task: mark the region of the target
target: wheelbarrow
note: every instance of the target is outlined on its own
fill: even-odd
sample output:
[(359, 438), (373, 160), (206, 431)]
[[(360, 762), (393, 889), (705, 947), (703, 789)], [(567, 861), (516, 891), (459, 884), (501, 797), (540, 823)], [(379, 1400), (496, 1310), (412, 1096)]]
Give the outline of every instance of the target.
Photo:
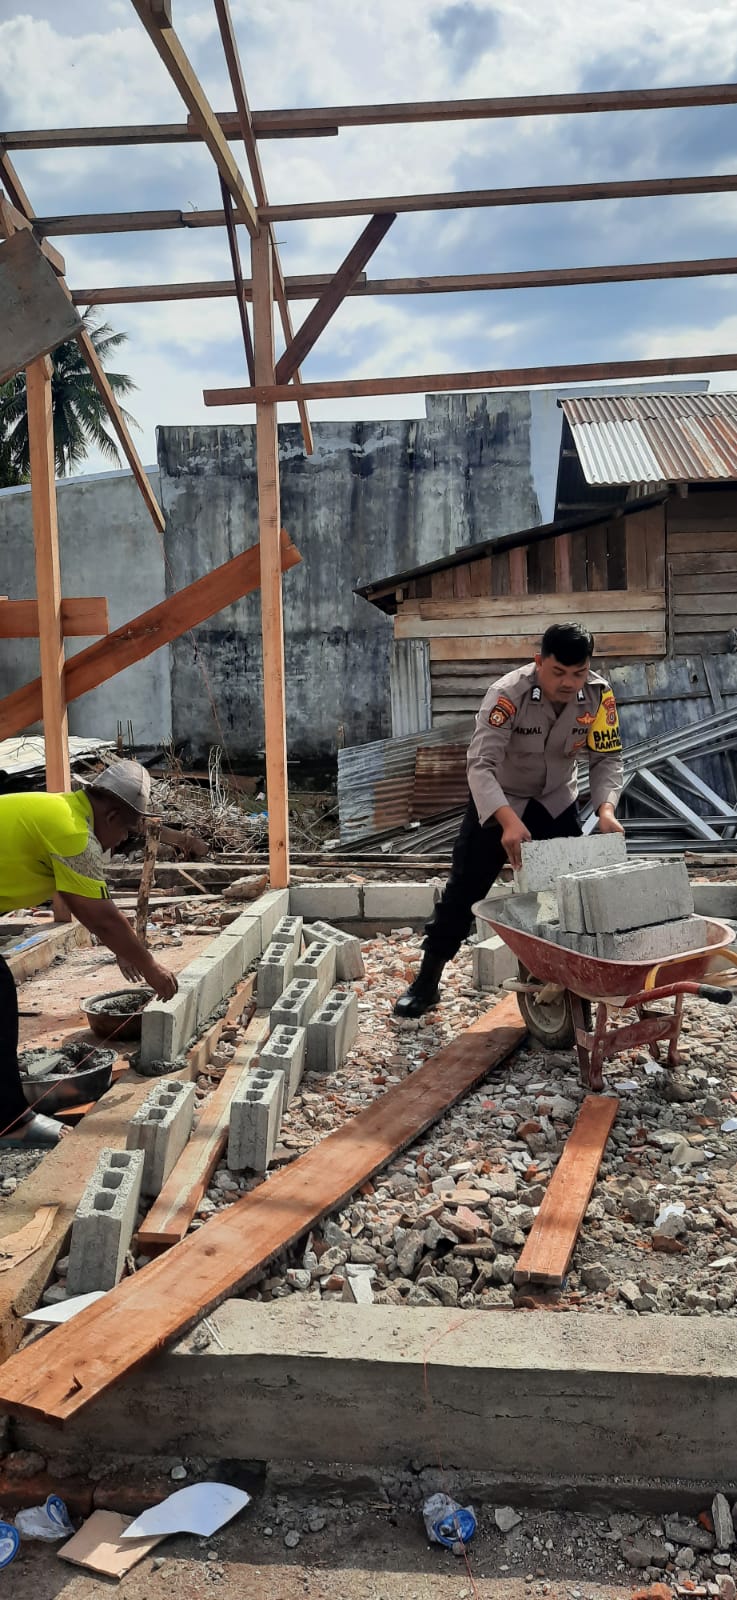
[[(503, 987), (515, 991), (528, 1031), (547, 1048), (576, 1048), (583, 1086), (593, 1091), (602, 1091), (604, 1061), (627, 1049), (646, 1047), (654, 1060), (660, 1061), (660, 1043), (667, 1043), (666, 1067), (674, 1072), (678, 1065), (678, 1044), (685, 996), (692, 995), (715, 1003), (729, 1004), (733, 997), (731, 989), (723, 986), (733, 980), (737, 954), (729, 947), (735, 942), (735, 931), (723, 921), (704, 918), (707, 943), (702, 947), (658, 960), (620, 961), (590, 957), (504, 921), (498, 899), (478, 903), (473, 909), (513, 951), (520, 965), (520, 980), (508, 980)], [(609, 1010), (636, 1013), (636, 1021), (610, 1022)], [(673, 998), (674, 1007), (665, 1011), (648, 1009), (652, 1003)]]

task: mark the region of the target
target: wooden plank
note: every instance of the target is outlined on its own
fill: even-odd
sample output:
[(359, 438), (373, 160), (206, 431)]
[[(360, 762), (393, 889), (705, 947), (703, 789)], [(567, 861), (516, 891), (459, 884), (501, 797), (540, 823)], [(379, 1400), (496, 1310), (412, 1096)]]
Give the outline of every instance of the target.
[(717, 531), (712, 528), (677, 532), (668, 531), (668, 548), (669, 558), (684, 554), (695, 555), (703, 560), (706, 556), (718, 553), (737, 553), (737, 521), (734, 528), (723, 531)]
[(539, 385), (567, 386), (571, 384), (674, 376), (687, 373), (737, 371), (737, 353), (708, 355), (678, 356), (643, 360), (610, 361), (578, 364), (441, 373), (324, 381), (289, 385), (267, 385), (254, 387), (205, 389), (203, 395), (205, 406), (237, 405), (295, 400), (340, 399), (395, 394), (445, 392), (480, 389), (526, 388)]
[(708, 654), (719, 655), (724, 655), (728, 652), (730, 641), (730, 631), (707, 634), (703, 631), (681, 634), (676, 634), (672, 642), (673, 655), (689, 657)]
[[(232, 279), (214, 281), (203, 280), (192, 282), (127, 285), (75, 289), (71, 292), (74, 305), (149, 303), (235, 297), (237, 287)], [(301, 300), (314, 299), (331, 281), (331, 274), (292, 275), (284, 280), (288, 300)], [(244, 297), (250, 301), (252, 297), (252, 285), (249, 277), (242, 280)], [(357, 287), (362, 287), (365, 274), (359, 276)], [(352, 293), (358, 292), (355, 285)]]
[(487, 555), (468, 564), (467, 569), (469, 576), (469, 594), (474, 597), (491, 596), (492, 592), (492, 561), (491, 556)]
[(69, 1419), (120, 1378), (248, 1282), (277, 1254), (345, 1201), (354, 1190), (418, 1137), (507, 1057), (526, 1035), (514, 996), (509, 996), (480, 1018), (467, 1031), (312, 1149), (208, 1222), (192, 1236), (119, 1286), (75, 1318), (72, 1338), (65, 1328), (51, 1330), (44, 1339), (13, 1356), (0, 1370), (0, 1407), (14, 1415), (31, 1414), (59, 1422)]
[(643, 516), (647, 572), (647, 586), (652, 589), (662, 591), (665, 583), (665, 507), (661, 505), (650, 508)]
[(607, 565), (607, 589), (612, 592), (622, 592), (628, 588), (627, 577), (626, 544), (625, 531), (622, 521), (608, 524)]
[[(512, 616), (461, 616), (454, 614), (431, 620), (399, 613), (394, 617), (394, 635), (395, 639), (418, 638), (450, 638), (477, 634), (481, 631), (490, 638), (500, 635), (527, 634), (538, 625), (542, 629), (549, 621), (561, 619), (558, 612), (547, 614), (546, 596), (536, 596), (536, 606), (526, 604), (528, 597), (521, 597), (522, 602), (517, 620)], [(645, 628), (659, 630), (665, 626), (665, 609), (661, 605), (660, 609), (645, 613), (602, 608), (584, 613), (587, 626), (593, 631), (600, 629), (610, 632), (638, 632)], [(626, 591), (620, 591), (620, 605), (626, 600)]]
[(240, 320), (248, 376), (251, 383), (255, 383), (255, 373), (253, 344), (249, 318), (247, 299), (244, 287), (239, 246), (236, 225), (236, 216), (228, 187), (221, 176), (220, 181), (226, 229), (233, 273), (233, 283)]
[(628, 592), (645, 590), (647, 583), (647, 558), (641, 518), (634, 516), (624, 518), (625, 534), (626, 572)]
[(17, 232), (0, 243), (0, 383), (4, 382), (76, 334), (81, 325), (79, 313), (71, 304), (52, 266), (45, 258), (32, 234), (26, 230)]
[[(700, 611), (690, 611), (679, 614), (675, 623), (674, 632), (676, 636), (686, 633), (700, 634), (719, 633), (730, 629), (735, 625), (733, 612), (725, 614), (719, 610), (710, 615)], [(686, 596), (685, 600), (701, 598), (693, 596)], [(697, 653), (703, 654), (703, 650)]]
[(523, 596), (527, 594), (527, 552), (523, 546), (509, 551), (509, 570), (510, 592), (511, 596)]
[[(205, 1070), (215, 1051), (225, 1028), (239, 1021), (252, 1003), (253, 990), (255, 986), (255, 974), (251, 974), (238, 984), (228, 1004), (224, 1015), (215, 1021), (189, 1050), (186, 1059), (193, 1079)], [(208, 899), (220, 898), (216, 896), (202, 896)], [(178, 903), (178, 899), (174, 898), (169, 903)]]
[[(61, 624), (63, 637), (96, 637), (109, 633), (108, 601), (106, 597), (61, 598)], [(0, 604), (0, 639), (39, 637), (38, 601), (33, 600), (15, 600), (1, 599)]]
[[(607, 603), (611, 602), (613, 609), (625, 609), (639, 613), (662, 613), (664, 609), (663, 596), (646, 589), (627, 590), (626, 599), (620, 590), (600, 592), (574, 591), (564, 594), (527, 593), (521, 603), (519, 598), (492, 596), (422, 600), (403, 605), (401, 615), (415, 615), (426, 621), (466, 618), (522, 618), (525, 614), (538, 618), (542, 609), (551, 619), (557, 616), (567, 618), (573, 610), (582, 615), (602, 614)], [(642, 621), (649, 622), (647, 615)]]
[(187, 107), (193, 122), (211, 155), (234, 200), (240, 220), (253, 238), (258, 232), (259, 224), (254, 205), (223, 132), (177, 35), (171, 26), (162, 26), (152, 17), (147, 0), (130, 0), (133, 6)]
[(715, 483), (689, 486), (688, 494), (671, 497), (668, 503), (668, 527), (676, 532), (693, 528), (709, 528), (712, 524), (720, 531), (724, 522), (731, 522), (733, 531), (737, 523), (737, 495), (732, 479), (719, 485)]
[(275, 369), (275, 382), (280, 383), (288, 382), (294, 375), (345, 298), (354, 282), (382, 241), (395, 219), (395, 213), (374, 215), (335, 273), (277, 363)]
[(136, 906), (135, 923), (135, 934), (145, 947), (148, 943), (147, 936), (149, 902), (157, 856), (162, 832), (161, 818), (152, 818), (145, 823), (145, 841), (142, 867)]
[(47, 970), (55, 960), (76, 948), (82, 948), (91, 944), (91, 934), (78, 923), (74, 922), (68, 925), (54, 926), (43, 939), (29, 948), (14, 955), (4, 956), (17, 985), (21, 984), (40, 972)]
[(48, 356), (42, 356), (26, 368), (26, 389), (35, 565), (39, 631), (39, 652), (41, 672), (41, 702), (44, 734), (46, 787), (49, 792), (67, 792), (72, 788), (64, 675), (64, 647), (61, 611), (61, 583), (55, 473), (55, 460), (51, 381), (52, 365)]
[[(434, 638), (430, 640), (430, 662), (471, 661), (508, 661), (530, 660), (540, 647), (540, 633), (517, 637), (490, 637)], [(637, 656), (655, 658), (665, 654), (665, 632), (611, 634), (603, 632), (597, 635), (597, 655), (615, 658)], [(685, 653), (702, 654), (700, 650)]]
[[(679, 592), (688, 592), (692, 584), (705, 585), (720, 581), (717, 575), (737, 573), (737, 551), (730, 553), (717, 553), (709, 550), (701, 553), (679, 554), (669, 554), (669, 560)], [(706, 592), (705, 588), (694, 587), (693, 592)]]
[(573, 184), (569, 183), (535, 186), (408, 194), (376, 197), (291, 203), (261, 207), (259, 213), (263, 220), (279, 224), (290, 221), (304, 221), (371, 214), (378, 211), (393, 211), (400, 214), (478, 208), (587, 202), (661, 196), (731, 193), (737, 190), (737, 173), (688, 177), (679, 176), (653, 179), (631, 179)]
[(227, 1144), (231, 1100), (242, 1074), (252, 1063), (270, 1032), (269, 1014), (257, 1014), (249, 1024), (242, 1044), (238, 1047), (219, 1084), (205, 1104), (194, 1132), (138, 1232), (138, 1246), (144, 1252), (157, 1252), (169, 1248), (184, 1238), (207, 1186)]
[(572, 554), (572, 534), (559, 535), (553, 542), (554, 547), (555, 581), (556, 590), (561, 594), (569, 594), (573, 591)]
[[(680, 632), (680, 617), (685, 616), (716, 618), (716, 613), (727, 613), (733, 618), (737, 618), (737, 592), (724, 592), (724, 577), (720, 587), (718, 576), (712, 582), (711, 589), (701, 592), (688, 590), (684, 592), (679, 585), (674, 585), (673, 604), (673, 613), (676, 620), (676, 627)], [(726, 580), (733, 589), (737, 590), (737, 582), (730, 578)], [(732, 625), (723, 620), (721, 626)]]
[(470, 597), (471, 592), (470, 577), (470, 570), (468, 565), (462, 565), (453, 569), (453, 590), (454, 600), (464, 600)]
[[(600, 592), (608, 590), (608, 574), (607, 570), (608, 550), (608, 526), (604, 524), (587, 529), (585, 535), (586, 542), (588, 587), (590, 591)], [(597, 593), (594, 593), (594, 602), (596, 605)]]
[(551, 1179), (514, 1273), (515, 1286), (533, 1282), (552, 1287), (561, 1285), (568, 1268), (596, 1180), (607, 1142), (619, 1108), (619, 1101), (612, 1097), (587, 1095)]
[(492, 591), (494, 596), (502, 596), (510, 594), (510, 574), (509, 551), (496, 553), (492, 552), (491, 558), (492, 572)]
[[(263, 685), (270, 883), (272, 888), (286, 887), (289, 882), (289, 833), (286, 722), (285, 660), (280, 549), (280, 479), (276, 405), (266, 404), (257, 407), (256, 430), (263, 670)], [(254, 326), (256, 370), (260, 383), (273, 374), (275, 357), (273, 314), (273, 245), (266, 231), (252, 241), (252, 276), (254, 287)]]
[[(68, 703), (145, 657), (259, 586), (260, 562), (259, 547), (255, 545), (82, 651), (67, 661), (64, 671), (65, 694)], [(0, 738), (11, 737), (39, 719), (42, 711), (41, 681), (37, 679), (0, 700)], [(302, 560), (286, 534), (282, 533), (281, 561), (285, 572)]]
[(432, 600), (450, 601), (453, 597), (453, 570), (449, 567), (430, 574)]

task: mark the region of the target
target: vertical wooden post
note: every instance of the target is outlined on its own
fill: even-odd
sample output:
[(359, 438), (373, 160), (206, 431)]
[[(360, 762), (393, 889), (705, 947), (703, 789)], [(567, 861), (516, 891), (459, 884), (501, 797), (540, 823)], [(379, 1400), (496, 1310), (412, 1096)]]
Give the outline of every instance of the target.
[[(280, 547), (280, 493), (276, 403), (259, 403), (256, 410), (262, 637), (267, 797), (269, 820), (269, 859), (271, 888), (287, 887), (289, 880), (289, 849), (284, 641)], [(273, 307), (273, 248), (268, 230), (264, 229), (251, 241), (256, 385), (274, 384), (275, 358)]]
[(47, 791), (64, 792), (71, 788), (68, 737), (68, 722), (63, 680), (64, 656), (54, 450), (51, 385), (52, 363), (45, 355), (33, 361), (26, 370), (32, 504), (39, 630), (39, 641)]

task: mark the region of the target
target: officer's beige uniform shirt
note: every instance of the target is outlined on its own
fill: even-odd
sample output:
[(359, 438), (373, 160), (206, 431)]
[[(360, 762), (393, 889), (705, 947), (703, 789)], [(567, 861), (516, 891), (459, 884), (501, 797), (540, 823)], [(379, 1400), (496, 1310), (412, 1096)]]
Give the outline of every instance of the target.
[(585, 686), (560, 711), (544, 697), (537, 681), (537, 670), (534, 663), (510, 672), (491, 685), (479, 711), (468, 755), (468, 781), (482, 826), (501, 806), (509, 805), (521, 816), (529, 799), (539, 800), (554, 819), (577, 799), (577, 762), (588, 757), (592, 803), (596, 810), (605, 802), (617, 804), (623, 781), (621, 743), (615, 699), (607, 680), (592, 671)]

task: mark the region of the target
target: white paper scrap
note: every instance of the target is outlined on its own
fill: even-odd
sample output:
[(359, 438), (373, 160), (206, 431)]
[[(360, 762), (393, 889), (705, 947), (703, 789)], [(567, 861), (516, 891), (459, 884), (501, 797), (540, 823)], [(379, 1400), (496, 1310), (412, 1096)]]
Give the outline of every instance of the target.
[(105, 1291), (95, 1291), (76, 1296), (54, 1305), (43, 1307), (24, 1315), (23, 1321), (52, 1325), (65, 1323), (87, 1307), (104, 1296)]
[(186, 1486), (173, 1493), (159, 1505), (151, 1507), (134, 1520), (120, 1537), (127, 1539), (186, 1532), (209, 1538), (250, 1503), (251, 1497), (248, 1493), (226, 1484), (214, 1482), (205, 1482)]
[(737, 1131), (737, 1118), (730, 1118), (721, 1123), (721, 1131), (727, 1133)]

